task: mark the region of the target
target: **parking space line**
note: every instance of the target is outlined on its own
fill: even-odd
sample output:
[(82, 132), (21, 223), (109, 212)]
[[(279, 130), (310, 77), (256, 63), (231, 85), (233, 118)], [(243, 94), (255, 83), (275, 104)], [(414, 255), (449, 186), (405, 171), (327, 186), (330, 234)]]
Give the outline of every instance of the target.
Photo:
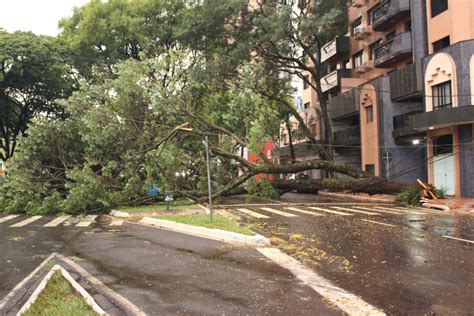
[(341, 212), (327, 209), (316, 207), (309, 207), (307, 208), (311, 209), (328, 213), (339, 215), (348, 216), (352, 216), (353, 214)]
[(287, 207), (286, 209), (297, 212), (310, 215), (317, 216), (326, 216), (323, 214), (310, 211), (303, 210), (299, 208), (291, 207)]
[(421, 212), (415, 211), (414, 211), (406, 209), (407, 210), (401, 209), (393, 208), (379, 207), (379, 206), (374, 208), (379, 209), (393, 211), (400, 211), (400, 212), (416, 214), (424, 215), (426, 214)]
[(395, 211), (390, 211), (386, 210), (376, 209), (364, 207), (354, 206), (354, 208), (370, 211), (374, 211), (378, 212), (391, 214), (398, 215), (404, 215), (404, 213)]
[(25, 226), (38, 220), (42, 218), (44, 216), (33, 216), (31, 217), (26, 219), (18, 223), (9, 226), (16, 228)]
[(361, 220), (367, 222), (368, 222), (381, 225), (386, 226), (392, 227), (396, 227), (396, 225), (394, 225), (386, 223), (370, 220), (364, 219)]
[(91, 225), (93, 221), (97, 218), (97, 215), (88, 215), (81, 221), (77, 224), (74, 226), (79, 227), (87, 227)]
[(353, 212), (368, 215), (381, 215), (378, 213), (365, 211), (348, 208), (342, 207), (332, 207), (332, 208), (344, 211)]
[(265, 208), (259, 208), (262, 210), (279, 215), (287, 217), (298, 217), (298, 215), (293, 214), (281, 211), (271, 208), (263, 207)]
[(335, 305), (345, 313), (349, 315), (369, 315), (373, 316), (386, 315), (383, 311), (369, 304), (356, 295), (336, 286), (336, 285), (305, 266), (297, 260), (275, 248), (256, 248), (260, 253), (282, 267), (288, 270), (297, 278), (331, 303)]
[(240, 212), (244, 213), (253, 217), (261, 219), (266, 219), (270, 217), (253, 211), (245, 208), (237, 208), (236, 210)]
[(460, 238), (453, 237), (445, 235), (441, 237), (449, 239), (451, 239), (464, 242), (470, 243), (474, 244), (474, 241)]
[(20, 215), (10, 215), (0, 218), (0, 223), (4, 223), (5, 222), (13, 219), (19, 216)]
[(110, 226), (121, 226), (123, 224), (124, 220), (113, 220), (110, 224)]
[(45, 227), (55, 227), (62, 223), (71, 217), (70, 215), (65, 215), (67, 216), (61, 216), (56, 218), (44, 225), (42, 226)]

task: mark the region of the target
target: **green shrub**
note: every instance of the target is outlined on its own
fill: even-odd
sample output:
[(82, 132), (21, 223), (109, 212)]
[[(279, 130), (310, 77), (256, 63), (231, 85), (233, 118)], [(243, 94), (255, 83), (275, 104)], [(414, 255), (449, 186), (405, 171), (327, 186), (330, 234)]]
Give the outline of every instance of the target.
[(435, 192), (438, 197), (441, 198), (445, 198), (447, 194), (448, 190), (449, 189), (445, 186), (440, 187), (442, 188), (435, 188)]
[(408, 190), (403, 191), (397, 195), (398, 200), (405, 202), (408, 205), (413, 206), (417, 206), (421, 205), (421, 201), (420, 201), (422, 197), (420, 188), (416, 186), (413, 186), (407, 189)]
[(258, 180), (254, 178), (252, 178), (248, 180), (245, 186), (245, 188), (247, 192), (250, 197), (254, 196), (263, 197), (261, 198), (275, 199), (279, 197), (278, 193), (273, 186), (271, 182), (268, 178), (264, 177)]

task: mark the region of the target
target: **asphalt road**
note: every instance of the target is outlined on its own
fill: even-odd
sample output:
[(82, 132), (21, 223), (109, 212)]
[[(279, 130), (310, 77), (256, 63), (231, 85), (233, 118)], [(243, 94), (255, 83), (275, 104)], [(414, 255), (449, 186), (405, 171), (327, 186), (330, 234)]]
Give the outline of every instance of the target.
[(162, 230), (125, 223), (119, 226), (110, 226), (107, 221), (94, 223), (86, 227), (67, 226), (43, 227), (53, 218), (42, 218), (22, 227), (9, 227), (27, 218), (20, 217), (0, 224), (0, 299), (4, 296), (52, 252), (59, 252), (73, 259), (90, 273), (135, 304), (149, 315), (180, 314), (228, 314), (325, 315), (341, 315), (340, 311), (328, 305), (316, 292), (302, 284), (287, 271), (269, 261), (254, 249), (233, 247), (222, 243)]
[[(364, 205), (358, 204), (346, 205), (340, 204), (226, 206), (227, 211), (240, 216), (267, 236), (276, 236), (287, 242), (281, 245), (282, 250), (303, 262), (342, 288), (361, 296), (366, 302), (384, 309), (388, 314), (399, 315), (474, 315), (474, 216), (453, 214), (427, 210), (408, 210), (386, 205), (384, 209), (376, 208), (376, 205)], [(248, 210), (269, 218), (256, 218)], [(324, 210), (311, 209), (316, 207)]]

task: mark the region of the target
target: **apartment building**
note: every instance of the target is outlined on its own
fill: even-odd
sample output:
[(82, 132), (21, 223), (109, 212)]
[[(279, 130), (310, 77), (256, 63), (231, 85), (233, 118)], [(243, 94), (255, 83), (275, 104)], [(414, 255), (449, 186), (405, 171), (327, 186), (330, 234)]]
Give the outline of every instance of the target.
[[(474, 196), (474, 144), (474, 0), (350, 0), (347, 5), (349, 28), (347, 35), (335, 38), (323, 47), (321, 59), (328, 74), (321, 79), (323, 92), (329, 97), (328, 107), (335, 147), (335, 161), (349, 163), (373, 174), (395, 180), (412, 182), (418, 179), (426, 180), (438, 187), (445, 187), (449, 194), (459, 196)], [(304, 105), (302, 111), (309, 113), (306, 117), (314, 118), (310, 108), (317, 105), (317, 97), (312, 89), (304, 89), (302, 101)]]

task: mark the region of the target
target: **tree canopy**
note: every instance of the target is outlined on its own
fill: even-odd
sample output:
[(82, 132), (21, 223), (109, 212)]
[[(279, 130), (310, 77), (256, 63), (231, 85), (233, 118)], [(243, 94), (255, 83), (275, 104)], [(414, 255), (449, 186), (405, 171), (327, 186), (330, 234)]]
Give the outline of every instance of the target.
[[(68, 114), (60, 120), (43, 114), (33, 119), (27, 137), (22, 137), (16, 154), (9, 164), (9, 176), (0, 186), (0, 208), (9, 212), (26, 211), (30, 213), (65, 212), (78, 212), (109, 208), (119, 204), (142, 203), (148, 200), (144, 189), (157, 183), (163, 189), (169, 188), (184, 196), (199, 200), (206, 196), (206, 169), (203, 139), (206, 135), (210, 139), (213, 197), (256, 187), (252, 182), (256, 174), (286, 174), (318, 169), (345, 175), (354, 179), (324, 179), (301, 182), (275, 181), (262, 187), (284, 190), (291, 188), (317, 190), (324, 188), (356, 188), (360, 190), (382, 190), (381, 180), (351, 166), (334, 162), (324, 140), (316, 139), (302, 120), (307, 136), (316, 146), (320, 158), (302, 162), (280, 163), (263, 153), (264, 142), (278, 140), (280, 122), (290, 115), (299, 115), (291, 101), (292, 91), (290, 73), (299, 76), (308, 71), (315, 77), (322, 73), (316, 57), (322, 41), (329, 36), (324, 27), (337, 22), (339, 14), (333, 6), (318, 14), (311, 15), (306, 11), (317, 7), (281, 7), (274, 1), (257, 1), (258, 6), (250, 9), (244, 1), (134, 1), (116, 0), (105, 2), (94, 0), (76, 11), (72, 17), (62, 21), (63, 31), (60, 37), (74, 54), (86, 57), (73, 60), (80, 79), (78, 90), (55, 104)], [(261, 157), (259, 162), (248, 161), (242, 154), (244, 148)], [(325, 108), (321, 107), (320, 117), (324, 123)]]

